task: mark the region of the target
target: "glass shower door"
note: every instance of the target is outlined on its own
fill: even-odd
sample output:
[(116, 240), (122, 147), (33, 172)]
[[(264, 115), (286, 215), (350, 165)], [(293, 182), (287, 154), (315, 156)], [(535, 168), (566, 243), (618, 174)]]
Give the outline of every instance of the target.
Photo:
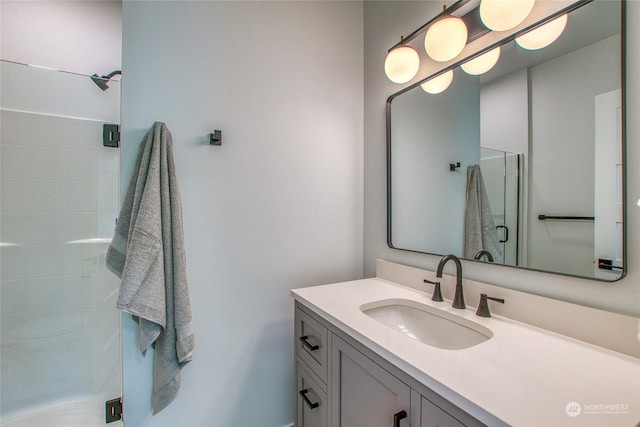
[(108, 90), (103, 92), (86, 76), (2, 61), (0, 73), (0, 300), (0, 394), (0, 422), (2, 426), (69, 425), (95, 426), (105, 424), (105, 401), (121, 396), (120, 314), (115, 307), (119, 280), (105, 268), (105, 253), (113, 233), (118, 207), (119, 148), (103, 147), (103, 124), (119, 122), (120, 98), (119, 82), (112, 81)]
[(520, 206), (522, 155), (493, 149), (481, 148), (481, 158), (480, 165), (492, 213), (498, 236), (501, 241), (504, 263), (508, 265), (519, 265), (519, 248)]

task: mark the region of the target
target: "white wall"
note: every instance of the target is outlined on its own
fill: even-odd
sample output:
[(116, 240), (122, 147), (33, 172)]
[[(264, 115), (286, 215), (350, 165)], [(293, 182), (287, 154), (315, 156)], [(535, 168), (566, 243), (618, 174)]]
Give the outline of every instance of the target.
[[(480, 87), (462, 71), (458, 71), (445, 94), (428, 94), (419, 87), (415, 88), (392, 101), (391, 131), (393, 141), (391, 157), (393, 174), (392, 187), (393, 246), (416, 250), (428, 248), (446, 248), (448, 253), (463, 253), (465, 191), (468, 166), (479, 163), (480, 155)], [(435, 150), (432, 145), (425, 143), (425, 135), (440, 142)], [(450, 163), (461, 163), (460, 168), (450, 172)], [(423, 196), (430, 193), (430, 199)], [(457, 120), (465, 125), (457, 125)]]
[[(413, 30), (424, 23), (424, 16), (432, 16), (438, 13), (439, 5), (428, 2), (365, 2), (365, 226), (365, 276), (375, 275), (375, 259), (380, 258), (434, 270), (439, 258), (389, 249), (386, 244), (386, 167), (384, 106), (386, 98), (403, 86), (390, 83), (384, 74), (383, 67), (387, 49), (397, 42), (398, 36)], [(469, 278), (617, 312), (640, 316), (640, 273), (637, 265), (640, 243), (637, 238), (640, 225), (640, 211), (635, 204), (640, 194), (640, 125), (632, 119), (640, 114), (640, 88), (637, 77), (640, 73), (640, 30), (632, 24), (640, 20), (640, 2), (627, 2), (628, 41), (627, 52), (627, 114), (629, 118), (627, 130), (628, 228), (628, 272), (626, 278), (611, 284), (470, 262), (464, 262), (464, 275)]]
[(550, 61), (538, 65), (530, 69), (531, 97), (530, 101), (531, 137), (529, 195), (528, 254), (527, 265), (532, 268), (546, 268), (557, 271), (565, 271), (580, 275), (592, 275), (594, 270), (594, 222), (567, 222), (541, 221), (537, 219), (537, 214), (560, 215), (593, 216), (595, 203), (594, 193), (595, 137), (595, 126), (585, 126), (581, 123), (595, 123), (595, 96), (618, 88), (620, 71), (607, 65), (617, 62), (619, 37), (612, 37)]
[(528, 154), (529, 127), (528, 123), (529, 115), (528, 82), (527, 69), (514, 72), (508, 75), (482, 85), (480, 90), (481, 140), (481, 147), (515, 153), (521, 153)]
[(398, 41), (400, 36), (414, 30), (425, 23), (424, 16), (434, 16), (441, 11), (441, 5), (429, 2), (368, 1), (364, 3), (364, 67), (365, 71), (364, 88), (364, 137), (366, 142), (364, 149), (364, 192), (365, 196), (364, 237), (364, 271), (366, 276), (375, 276), (376, 258), (383, 258), (391, 261), (420, 260), (424, 256), (391, 249), (387, 246), (387, 221), (386, 143), (385, 108), (387, 97), (401, 89), (406, 85), (395, 84), (388, 80), (384, 72), (384, 62), (388, 49)]
[[(523, 69), (483, 84), (480, 90), (481, 116), (481, 147), (523, 155), (522, 161), (513, 155), (507, 155), (506, 170), (505, 203), (506, 201), (505, 222), (512, 237), (518, 233), (518, 241), (511, 237), (504, 245), (505, 263), (512, 265), (522, 265), (527, 256), (527, 223), (529, 215), (528, 208), (529, 114), (529, 94), (528, 69)], [(494, 169), (495, 173), (490, 177), (485, 174), (485, 164), (483, 161), (483, 174), (486, 184), (490, 178), (494, 184), (486, 186), (493, 210), (497, 201), (492, 200), (489, 188), (500, 188), (496, 184), (498, 179), (504, 181), (504, 172)], [(503, 222), (499, 219), (496, 224)]]
[[(124, 2), (122, 178), (128, 178), (140, 139), (155, 120), (166, 122), (173, 135), (176, 164), (182, 197), (189, 282), (197, 347), (192, 362), (183, 369), (181, 393), (171, 405), (155, 417), (150, 417), (151, 357), (143, 358), (135, 347), (135, 329), (128, 316), (124, 316), (124, 373), (125, 423), (130, 426), (282, 426), (293, 421), (293, 304), (288, 291), (293, 288), (362, 277), (363, 159), (363, 3), (356, 2)], [(206, 136), (215, 129), (223, 130), (223, 147), (209, 146)]]
[(0, 5), (0, 20), (2, 31), (0, 42), (1, 59), (42, 66), (89, 75), (95, 74), (103, 75), (120, 68), (122, 35), (121, 21), (122, 1), (61, 1), (47, 0), (25, 1), (1, 0)]

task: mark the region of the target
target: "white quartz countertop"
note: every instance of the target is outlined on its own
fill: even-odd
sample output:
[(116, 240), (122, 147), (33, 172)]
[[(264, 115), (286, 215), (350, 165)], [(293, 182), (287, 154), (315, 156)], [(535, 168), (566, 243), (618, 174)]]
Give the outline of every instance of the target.
[[(475, 308), (453, 309), (450, 301), (432, 302), (426, 293), (377, 278), (291, 290), (292, 296), (320, 316), (471, 415), (488, 425), (506, 424), (516, 426), (548, 427), (555, 426), (636, 426), (640, 421), (640, 360), (635, 358), (496, 315), (490, 318), (475, 316)], [(465, 318), (484, 326), (493, 332), (493, 337), (485, 342), (463, 350), (445, 350), (415, 341), (367, 316), (360, 309), (361, 305), (386, 299), (404, 299), (419, 302)], [(577, 405), (581, 413), (570, 412), (566, 408)]]

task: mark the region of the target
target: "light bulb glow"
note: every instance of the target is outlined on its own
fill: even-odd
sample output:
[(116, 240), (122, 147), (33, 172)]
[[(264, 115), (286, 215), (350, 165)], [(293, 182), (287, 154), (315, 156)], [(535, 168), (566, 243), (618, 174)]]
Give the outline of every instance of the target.
[(560, 37), (566, 27), (568, 20), (568, 15), (564, 14), (541, 26), (520, 36), (515, 39), (516, 43), (521, 47), (528, 50), (535, 50), (544, 48), (551, 44)]
[(499, 46), (471, 60), (461, 64), (461, 68), (467, 73), (473, 75), (479, 75), (485, 73), (495, 66), (500, 56), (501, 50)]
[(393, 83), (405, 83), (411, 80), (417, 73), (420, 65), (419, 56), (416, 50), (409, 46), (403, 45), (402, 46), (395, 48), (389, 52), (385, 60), (384, 68), (387, 76)]
[(421, 84), (421, 88), (426, 92), (432, 94), (437, 94), (442, 92), (447, 89), (450, 85), (452, 81), (453, 77), (453, 70), (450, 70), (442, 74)]
[(535, 3), (535, 0), (482, 0), (479, 9), (481, 19), (484, 25), (491, 30), (496, 31), (504, 31), (512, 29), (524, 21), (530, 13)]
[(452, 16), (447, 16), (438, 20), (429, 27), (425, 36), (425, 49), (428, 55), (436, 61), (443, 62), (451, 60), (461, 53), (467, 43), (468, 32), (464, 21), (460, 18)]

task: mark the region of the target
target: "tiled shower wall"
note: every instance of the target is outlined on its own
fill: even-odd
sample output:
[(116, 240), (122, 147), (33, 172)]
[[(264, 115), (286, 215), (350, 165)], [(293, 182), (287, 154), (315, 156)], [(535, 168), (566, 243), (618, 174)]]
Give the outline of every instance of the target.
[[(102, 121), (82, 118), (57, 115), (53, 111), (25, 112), (4, 103), (0, 115), (0, 291), (0, 314), (1, 338), (0, 345), (2, 416), (35, 406), (82, 396), (97, 395), (107, 398), (120, 395), (120, 359), (119, 312), (114, 308), (119, 280), (105, 268), (105, 251), (112, 236), (118, 208), (118, 149), (102, 147)], [(98, 88), (87, 85), (84, 90), (101, 92)], [(7, 77), (6, 73), (3, 77), (3, 90)]]

